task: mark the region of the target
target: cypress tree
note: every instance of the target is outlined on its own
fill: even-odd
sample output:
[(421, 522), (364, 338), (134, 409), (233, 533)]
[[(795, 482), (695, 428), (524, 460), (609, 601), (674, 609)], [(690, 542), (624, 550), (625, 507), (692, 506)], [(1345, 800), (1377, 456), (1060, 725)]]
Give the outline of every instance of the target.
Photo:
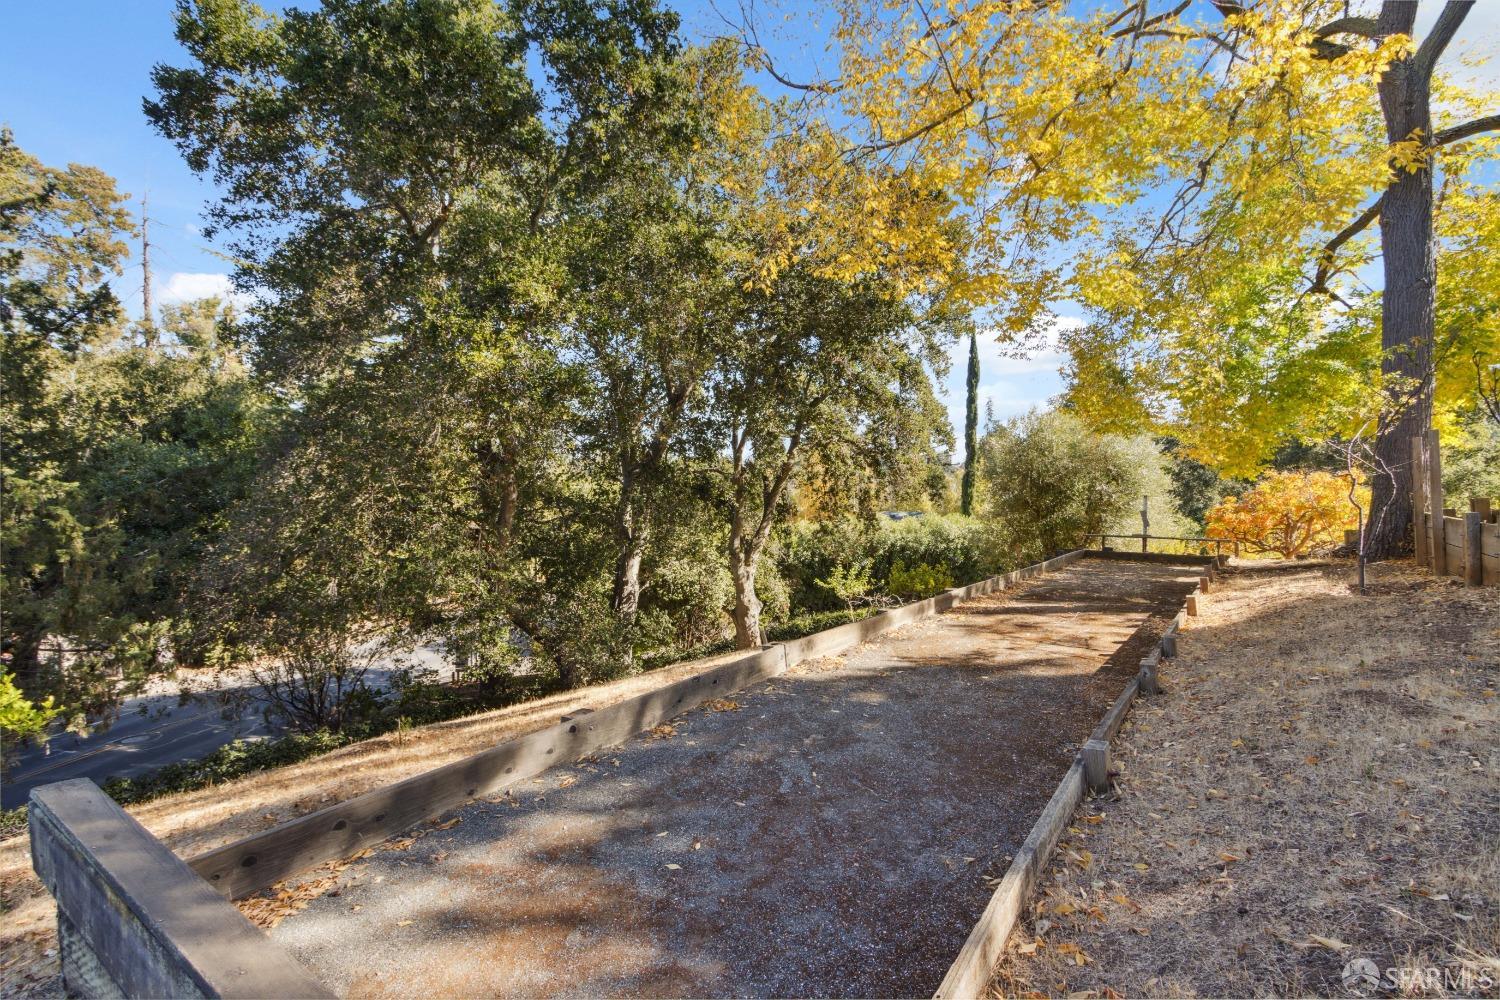
[(965, 432), (965, 457), (961, 488), (960, 508), (963, 515), (970, 515), (972, 511), (977, 444), (979, 366), (976, 331), (971, 330), (969, 359), (967, 373), (967, 390)]

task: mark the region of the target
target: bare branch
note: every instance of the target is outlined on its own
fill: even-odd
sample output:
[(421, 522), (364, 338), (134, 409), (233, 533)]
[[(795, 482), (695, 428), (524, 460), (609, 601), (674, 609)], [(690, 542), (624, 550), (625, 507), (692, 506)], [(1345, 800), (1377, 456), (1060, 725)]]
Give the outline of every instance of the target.
[(1422, 41), (1414, 58), (1414, 66), (1417, 78), (1425, 80), (1429, 78), (1438, 60), (1474, 5), (1474, 0), (1448, 0), (1432, 29)]
[[(1192, 0), (1183, 0), (1176, 7), (1134, 25), (1119, 29), (1112, 34), (1110, 38), (1122, 38), (1153, 27), (1165, 21), (1175, 18), (1190, 6)], [(1144, 12), (1144, 7), (1140, 7), (1141, 11)]]
[(1477, 134), (1490, 131), (1500, 131), (1500, 114), (1475, 119), (1469, 122), (1436, 131), (1433, 137), (1433, 145), (1442, 146), (1463, 140)]
[(1355, 34), (1370, 39), (1375, 39), (1379, 37), (1376, 19), (1365, 17), (1351, 16), (1338, 19), (1322, 26), (1313, 33), (1316, 38), (1323, 38), (1342, 33)]

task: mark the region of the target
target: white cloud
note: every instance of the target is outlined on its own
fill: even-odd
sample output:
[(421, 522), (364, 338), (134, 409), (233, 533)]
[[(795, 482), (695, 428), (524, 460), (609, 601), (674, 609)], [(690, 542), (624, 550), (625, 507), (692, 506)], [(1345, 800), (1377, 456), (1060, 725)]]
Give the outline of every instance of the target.
[(182, 303), (210, 297), (217, 297), (242, 306), (249, 301), (248, 297), (234, 291), (230, 277), (226, 274), (173, 272), (159, 292), (160, 301), (170, 304)]
[[(993, 331), (981, 331), (978, 338), (980, 375), (979, 406), (981, 422), (988, 411), (1003, 420), (1022, 414), (1033, 408), (1043, 408), (1065, 388), (1059, 370), (1067, 359), (1059, 341), (1065, 332), (1082, 327), (1086, 322), (1081, 318), (1053, 314), (1035, 331), (1026, 347), (1001, 344)], [(962, 430), (965, 417), (968, 340), (964, 339), (949, 348), (950, 372), (942, 388), (957, 442), (955, 458), (962, 457)]]

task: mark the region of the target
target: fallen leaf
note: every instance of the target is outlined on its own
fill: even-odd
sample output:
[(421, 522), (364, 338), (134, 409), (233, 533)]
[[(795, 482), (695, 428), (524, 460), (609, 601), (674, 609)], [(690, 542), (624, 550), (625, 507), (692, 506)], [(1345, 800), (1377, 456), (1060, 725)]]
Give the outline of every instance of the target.
[(1221, 852), (1218, 856), (1221, 861), (1227, 864), (1237, 862), (1243, 859), (1232, 854)]
[(1308, 936), (1312, 943), (1318, 946), (1335, 951), (1344, 951), (1351, 947), (1348, 943), (1314, 934)]
[(397, 927), (403, 927), (411, 925), (414, 921), (410, 919), (406, 919), (398, 922)]
[(455, 817), (448, 821), (439, 823), (434, 820), (432, 824), (435, 830), (445, 830), (450, 829), (462, 822), (462, 817)]
[(665, 866), (666, 869), (671, 870), (680, 870), (681, 866), (675, 863), (667, 863)]

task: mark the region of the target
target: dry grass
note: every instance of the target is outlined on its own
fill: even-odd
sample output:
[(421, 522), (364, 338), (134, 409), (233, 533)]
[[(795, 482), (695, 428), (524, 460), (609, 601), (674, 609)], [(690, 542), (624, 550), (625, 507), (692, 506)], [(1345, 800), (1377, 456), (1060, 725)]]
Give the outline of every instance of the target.
[[(585, 709), (599, 709), (679, 679), (735, 654), (687, 662), (634, 677), (564, 693), (472, 717), (440, 723), (355, 744), (302, 763), (249, 776), (223, 785), (167, 796), (129, 808), (130, 813), (184, 859), (331, 804), (470, 755), (495, 744), (557, 723), (562, 715)], [(27, 837), (20, 835), (0, 843), (0, 997), (55, 995), (59, 987), (54, 911), (50, 898), (31, 869)], [(260, 915), (255, 908), (272, 909), (272, 902), (251, 903), (252, 917)]]
[(1249, 569), (1222, 581), (1181, 639), (1179, 659), (1161, 673), (1165, 696), (1139, 702), (1115, 747), (1116, 786), (1112, 794), (1085, 801), (1039, 890), (1038, 901), (1017, 928), (992, 988), (1001, 996), (1354, 996), (1360, 988), (1343, 984), (1345, 964), (1363, 957), (1404, 977), (1364, 993), (1500, 995), (1500, 611), (1500, 593), (1432, 579), (1402, 563), (1377, 566), (1370, 597), (1352, 594), (1347, 565)]

